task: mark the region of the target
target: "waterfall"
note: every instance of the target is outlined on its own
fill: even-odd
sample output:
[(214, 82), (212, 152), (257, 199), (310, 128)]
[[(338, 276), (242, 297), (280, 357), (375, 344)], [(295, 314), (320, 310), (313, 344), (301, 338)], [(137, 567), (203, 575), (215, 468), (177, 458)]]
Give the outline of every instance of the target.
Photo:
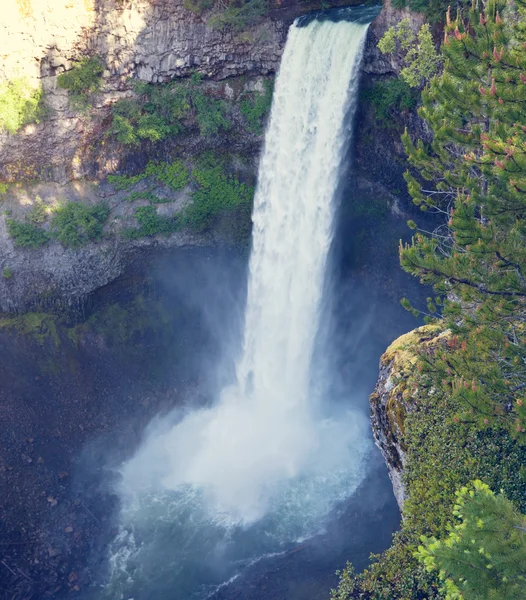
[[(233, 540), (242, 538), (243, 555), (230, 550), (232, 561), (252, 560), (263, 552), (278, 552), (283, 544), (314, 534), (323, 519), (337, 503), (350, 496), (363, 477), (363, 463), (369, 448), (366, 419), (360, 412), (348, 409), (330, 417), (312, 392), (312, 363), (319, 324), (326, 267), (331, 243), (339, 175), (350, 132), (367, 24), (346, 21), (312, 20), (304, 26), (291, 26), (276, 83), (270, 117), (260, 164), (253, 214), (253, 233), (243, 340), (234, 383), (221, 392), (214, 406), (189, 412), (175, 424), (156, 426), (136, 454), (122, 469), (123, 528), (127, 527), (129, 560), (130, 529), (142, 536), (141, 557), (136, 560), (144, 567), (145, 544), (151, 529), (159, 538), (160, 523), (170, 522), (168, 529), (177, 540), (172, 569), (183, 575), (190, 561), (204, 551), (202, 544), (232, 546)], [(122, 568), (122, 553), (113, 556), (114, 569)], [(247, 552), (248, 538), (258, 541), (251, 544), (257, 549)], [(186, 593), (178, 580), (181, 597)]]

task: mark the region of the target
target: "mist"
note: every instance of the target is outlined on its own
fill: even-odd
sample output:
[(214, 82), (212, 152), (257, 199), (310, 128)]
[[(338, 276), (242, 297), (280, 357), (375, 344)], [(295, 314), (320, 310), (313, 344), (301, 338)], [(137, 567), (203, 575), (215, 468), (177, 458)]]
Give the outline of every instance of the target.
[[(243, 331), (237, 344), (235, 335), (225, 332), (221, 306), (214, 308), (201, 301), (207, 288), (190, 287), (187, 301), (201, 307), (201, 315), (219, 343), (221, 359), (209, 368), (216, 373), (207, 377), (209, 382), (223, 383), (202, 407), (192, 402), (152, 421), (136, 454), (120, 467), (117, 489), (121, 501), (120, 530), (111, 550), (108, 598), (141, 592), (141, 597), (207, 597), (263, 558), (281, 554), (291, 546), (324, 532), (328, 517), (356, 490), (366, 475), (368, 458), (372, 447), (366, 415), (352, 403), (341, 401), (346, 390), (327, 358), (333, 354), (323, 315), (331, 288), (325, 284), (333, 233), (337, 192), (358, 90), (360, 64), (367, 24), (314, 20), (303, 28), (291, 27), (276, 85), (270, 119), (261, 159), (253, 215), (253, 234), (244, 318), (231, 331)], [(302, 93), (305, 101), (298, 107), (297, 96)]]

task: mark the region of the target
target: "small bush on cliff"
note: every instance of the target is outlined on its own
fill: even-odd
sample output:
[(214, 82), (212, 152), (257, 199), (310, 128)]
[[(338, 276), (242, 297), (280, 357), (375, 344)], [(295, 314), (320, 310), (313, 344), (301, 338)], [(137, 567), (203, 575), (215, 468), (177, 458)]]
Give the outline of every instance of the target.
[(102, 237), (103, 227), (108, 218), (110, 210), (107, 204), (103, 203), (92, 206), (87, 206), (78, 202), (68, 202), (55, 209), (51, 221), (50, 234), (65, 246), (72, 248), (78, 248), (84, 245), (90, 241), (99, 241)]
[(127, 239), (137, 239), (143, 237), (151, 236), (160, 234), (167, 235), (176, 231), (181, 227), (180, 220), (176, 217), (165, 217), (157, 214), (157, 209), (153, 206), (144, 206), (136, 209), (134, 215), (138, 223), (138, 228), (128, 228), (122, 231), (122, 236)]
[(229, 129), (230, 123), (227, 117), (228, 109), (226, 102), (220, 99), (212, 97), (201, 88), (201, 76), (195, 76), (184, 82), (171, 82), (167, 84), (136, 84), (134, 89), (137, 95), (136, 99), (121, 99), (112, 106), (113, 122), (107, 134), (114, 136), (119, 143), (128, 146), (138, 146), (144, 139), (154, 144), (181, 133), (186, 126), (197, 125), (202, 136), (211, 136)]
[(237, 210), (241, 207), (251, 208), (254, 192), (254, 188), (242, 182), (235, 176), (227, 173), (221, 161), (210, 155), (206, 155), (200, 158), (199, 164), (193, 169), (192, 176), (197, 188), (192, 195), (193, 202), (185, 210), (182, 216), (183, 223), (188, 227), (199, 232), (209, 229), (221, 213)]
[(134, 88), (137, 98), (121, 99), (112, 106), (113, 122), (107, 134), (114, 135), (118, 142), (126, 146), (137, 146), (143, 139), (154, 143), (176, 135), (183, 130), (183, 120), (189, 115), (190, 105), (187, 99), (184, 87), (173, 83), (156, 85), (152, 84), (137, 83)]
[(261, 19), (268, 12), (269, 4), (267, 0), (230, 0), (226, 3), (226, 7), (222, 9), (210, 18), (208, 23), (213, 29), (224, 30), (229, 29), (235, 31), (241, 31), (257, 24)]
[(264, 81), (264, 93), (257, 92), (243, 99), (240, 104), (240, 109), (246, 121), (248, 131), (260, 136), (263, 132), (264, 123), (271, 107), (273, 90), (273, 83), (270, 81)]
[(47, 243), (50, 239), (47, 233), (42, 229), (36, 226), (35, 224), (22, 221), (18, 221), (11, 219), (7, 219), (6, 222), (8, 233), (13, 239), (16, 246), (21, 247), (36, 248)]
[(72, 106), (78, 110), (84, 110), (88, 107), (90, 96), (99, 91), (102, 83), (102, 74), (104, 70), (104, 62), (98, 57), (84, 57), (74, 64), (70, 70), (60, 74), (57, 80), (58, 86), (69, 91), (69, 96)]
[(26, 78), (17, 78), (9, 81), (0, 83), (0, 131), (6, 131), (12, 134), (16, 133), (23, 126), (33, 122), (37, 122), (44, 116), (43, 95), (41, 88), (32, 88)]
[[(174, 191), (178, 191), (184, 189), (189, 182), (189, 173), (188, 169), (181, 159), (175, 159), (169, 163), (149, 161), (146, 168), (143, 172), (133, 176), (121, 175), (108, 175), (108, 181), (118, 190), (123, 190), (128, 189), (146, 178), (150, 177), (163, 184), (169, 187)], [(160, 201), (150, 194), (150, 190), (143, 192), (136, 192), (136, 194), (141, 194), (141, 198), (151, 199), (157, 202)]]
[(402, 78), (395, 78), (385, 81), (378, 81), (370, 88), (364, 90), (362, 94), (363, 99), (372, 105), (376, 119), (385, 127), (395, 127), (401, 112), (405, 112), (414, 110), (418, 102), (418, 94)]

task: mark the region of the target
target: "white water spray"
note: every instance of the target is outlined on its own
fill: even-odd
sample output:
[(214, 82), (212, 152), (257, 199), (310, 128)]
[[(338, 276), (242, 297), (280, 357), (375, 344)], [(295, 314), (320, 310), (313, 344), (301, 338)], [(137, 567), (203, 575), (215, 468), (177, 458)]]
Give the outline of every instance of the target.
[[(122, 468), (123, 505), (129, 521), (149, 518), (137, 508), (147, 496), (150, 510), (157, 514), (167, 495), (177, 499), (177, 519), (189, 518), (188, 529), (204, 527), (204, 523), (248, 528), (264, 518), (273, 520), (273, 533), (282, 542), (313, 533), (308, 528), (325, 516), (337, 502), (348, 497), (363, 478), (363, 460), (369, 448), (366, 419), (361, 413), (348, 411), (335, 418), (324, 418), (322, 405), (313, 399), (311, 377), (315, 340), (319, 325), (326, 264), (331, 243), (337, 184), (357, 94), (359, 71), (367, 25), (343, 21), (337, 22), (312, 20), (306, 27), (291, 26), (273, 98), (272, 110), (261, 161), (253, 215), (254, 224), (243, 347), (236, 369), (236, 383), (222, 391), (216, 406), (191, 412), (174, 426), (155, 427), (135, 457)], [(174, 509), (166, 510), (165, 521), (173, 517)], [(199, 505), (199, 517), (187, 515)]]

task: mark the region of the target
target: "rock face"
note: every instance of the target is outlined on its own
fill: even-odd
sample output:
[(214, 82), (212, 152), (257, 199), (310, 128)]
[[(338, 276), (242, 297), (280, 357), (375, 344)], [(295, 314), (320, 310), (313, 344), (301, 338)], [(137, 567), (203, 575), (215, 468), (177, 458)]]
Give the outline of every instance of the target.
[[(213, 236), (194, 236), (181, 232), (165, 238), (151, 237), (133, 241), (121, 240), (118, 235), (97, 244), (91, 243), (80, 249), (67, 249), (54, 242), (36, 250), (15, 247), (6, 230), (6, 217), (25, 219), (37, 193), (43, 198), (77, 200), (91, 204), (107, 197), (87, 191), (84, 179), (97, 180), (123, 166), (144, 168), (150, 149), (126, 155), (103, 136), (108, 126), (111, 103), (131, 93), (129, 79), (158, 83), (198, 71), (215, 80), (205, 83), (215, 97), (238, 98), (244, 91), (262, 88), (262, 76), (277, 70), (291, 19), (318, 6), (318, 1), (283, 0), (260, 25), (242, 33), (216, 31), (206, 24), (211, 15), (201, 17), (184, 7), (184, 0), (86, 0), (82, 2), (35, 0), (27, 3), (11, 0), (0, 26), (0, 73), (7, 79), (25, 76), (29, 83), (42, 85), (49, 113), (40, 123), (29, 125), (15, 135), (0, 132), (0, 181), (16, 182), (36, 178), (40, 183), (2, 200), (5, 214), (0, 215), (0, 312), (18, 312), (39, 307), (50, 309), (78, 305), (94, 290), (117, 277), (126, 265), (148, 248), (212, 243)], [(396, 132), (375, 130), (374, 116), (366, 116), (367, 128), (359, 124), (356, 135), (357, 192), (390, 198), (395, 209), (399, 203), (390, 190), (405, 185), (399, 182), (403, 168), (397, 157), (403, 152)], [(94, 97), (95, 103), (86, 114), (71, 109), (66, 90), (57, 87), (57, 75), (72, 67), (72, 61), (86, 54), (100, 56), (106, 65), (101, 92)], [(369, 30), (363, 66), (364, 79), (394, 75), (400, 65), (382, 56), (375, 44), (389, 25), (409, 13), (391, 8), (389, 1)], [(233, 133), (207, 140), (208, 147), (253, 158), (249, 180), (255, 175), (261, 136), (245, 133), (234, 122)], [(112, 211), (106, 233), (118, 233), (119, 223), (130, 225), (136, 206), (115, 197), (108, 198)], [(198, 135), (193, 131), (171, 141), (169, 151), (191, 157), (206, 149)], [(157, 210), (175, 210), (179, 202), (175, 199)], [(352, 4), (354, 0), (337, 0), (331, 4)], [(1, 272), (13, 273), (12, 277), (1, 277)], [(416, 28), (421, 18), (412, 17)]]
[[(115, 162), (111, 152), (104, 149), (101, 136), (111, 103), (130, 90), (130, 79), (158, 83), (199, 72), (208, 78), (222, 79), (238, 75), (253, 75), (273, 73), (278, 67), (289, 24), (282, 20), (266, 19), (259, 25), (242, 34), (229, 31), (221, 32), (208, 27), (205, 20), (184, 7), (183, 0), (92, 0), (73, 2), (65, 0), (32, 2), (24, 12), (18, 0), (9, 0), (11, 7), (0, 25), (0, 72), (5, 80), (24, 76), (30, 85), (42, 87), (48, 114), (40, 124), (30, 125), (16, 135), (0, 133), (0, 178), (9, 181), (36, 178), (60, 182), (114, 170)], [(71, 109), (66, 91), (57, 87), (57, 76), (72, 67), (72, 61), (86, 55), (97, 56), (105, 63), (102, 89), (89, 113), (83, 114)]]
[(370, 417), (375, 442), (381, 451), (387, 465), (395, 496), (401, 510), (407, 495), (403, 479), (403, 471), (406, 465), (404, 438), (404, 428), (406, 416), (418, 400), (418, 392), (408, 387), (407, 383), (415, 368), (420, 351), (428, 352), (447, 339), (449, 331), (437, 325), (428, 325), (414, 330), (395, 340), (381, 357), (379, 378), (374, 391), (370, 397)]

